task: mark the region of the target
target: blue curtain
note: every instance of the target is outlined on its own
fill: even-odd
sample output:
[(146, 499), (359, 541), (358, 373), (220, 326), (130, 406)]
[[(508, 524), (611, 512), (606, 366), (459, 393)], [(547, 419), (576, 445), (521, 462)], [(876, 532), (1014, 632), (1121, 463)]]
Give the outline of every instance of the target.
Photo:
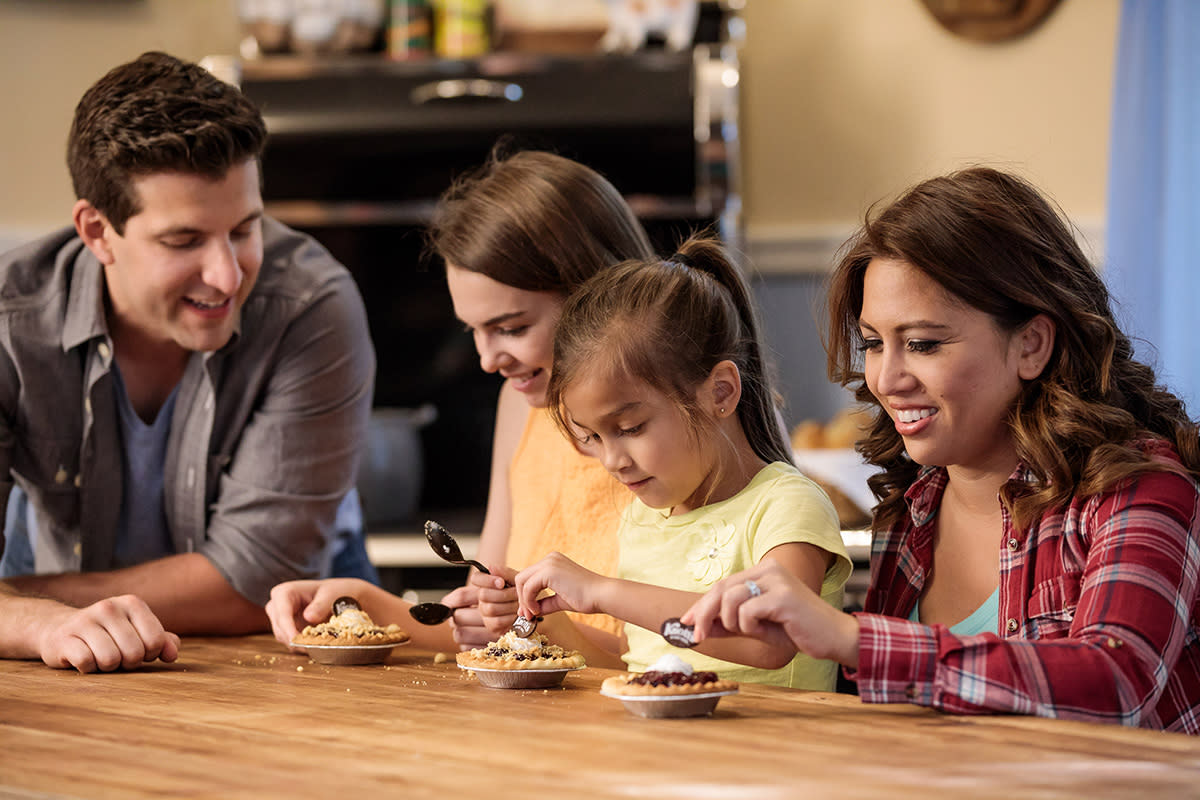
[(1200, 132), (1200, 3), (1195, 0), (1123, 0), (1118, 40), (1111, 145), (1105, 276), (1116, 303), (1118, 316), (1126, 331), (1137, 338), (1137, 358), (1156, 367), (1161, 381), (1188, 403), (1190, 417), (1200, 416)]

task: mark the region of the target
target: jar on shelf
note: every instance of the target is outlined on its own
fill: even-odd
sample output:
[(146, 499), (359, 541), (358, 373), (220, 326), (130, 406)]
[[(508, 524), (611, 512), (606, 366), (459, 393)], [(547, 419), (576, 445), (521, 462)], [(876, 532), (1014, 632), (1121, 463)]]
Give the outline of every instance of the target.
[(427, 57), (432, 53), (433, 45), (432, 28), (433, 30), (432, 11), (428, 0), (391, 0), (390, 7), (387, 40), (387, 51), (390, 58), (401, 60), (423, 58)]
[(434, 12), (434, 50), (437, 57), (453, 59), (471, 58), (486, 54), (490, 48), (489, 23), (489, 0), (432, 0)]

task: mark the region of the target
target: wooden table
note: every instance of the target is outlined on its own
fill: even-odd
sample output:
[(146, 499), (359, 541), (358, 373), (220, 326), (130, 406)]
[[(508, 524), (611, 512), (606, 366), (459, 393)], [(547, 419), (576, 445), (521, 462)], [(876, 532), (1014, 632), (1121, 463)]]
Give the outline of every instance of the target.
[(588, 669), (570, 674), (560, 690), (509, 691), (484, 688), (450, 662), (436, 664), (432, 654), (399, 647), (384, 666), (330, 667), (286, 652), (267, 636), (226, 639), (187, 639), (179, 662), (126, 673), (81, 675), (29, 662), (0, 662), (0, 797), (278, 797), (529, 798), (824, 798), (953, 796), (957, 798), (1200, 797), (1200, 740), (1191, 737), (1076, 723), (1005, 717), (956, 718), (910, 706), (865, 706), (856, 697), (746, 685), (739, 694), (723, 698), (713, 717), (656, 721), (633, 716), (597, 691), (609, 671)]

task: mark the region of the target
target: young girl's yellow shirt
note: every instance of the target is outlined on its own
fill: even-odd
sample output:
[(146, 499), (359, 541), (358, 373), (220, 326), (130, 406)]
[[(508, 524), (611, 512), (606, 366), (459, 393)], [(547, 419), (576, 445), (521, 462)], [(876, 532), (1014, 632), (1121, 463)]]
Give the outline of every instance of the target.
[[(755, 565), (772, 547), (791, 542), (807, 542), (836, 556), (824, 577), (820, 596), (833, 607), (841, 609), (844, 585), (853, 568), (841, 537), (837, 514), (826, 493), (788, 463), (774, 462), (763, 468), (742, 491), (728, 499), (671, 518), (635, 499), (623, 516), (618, 535), (620, 549), (618, 571), (620, 578), (701, 594), (720, 579)], [(799, 655), (781, 669), (765, 670), (727, 662), (670, 645), (656, 632), (626, 623), (624, 628), (630, 650), (623, 656), (631, 671), (642, 672), (667, 652), (677, 654), (699, 670), (711, 670), (728, 679), (808, 689), (831, 690), (835, 687), (837, 664)]]

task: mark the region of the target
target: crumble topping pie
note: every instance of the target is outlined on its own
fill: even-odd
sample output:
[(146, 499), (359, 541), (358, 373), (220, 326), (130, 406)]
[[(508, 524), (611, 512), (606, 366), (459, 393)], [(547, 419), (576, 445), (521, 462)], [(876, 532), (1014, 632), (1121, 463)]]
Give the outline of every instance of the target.
[(572, 669), (586, 666), (584, 656), (577, 651), (568, 651), (558, 645), (549, 644), (545, 635), (535, 634), (528, 638), (522, 638), (510, 631), (497, 640), (483, 647), (456, 654), (457, 664), (468, 669), (530, 670)]
[(353, 598), (341, 597), (333, 605), (334, 613), (327, 622), (307, 626), (292, 640), (295, 645), (350, 646), (401, 644), (410, 638), (408, 633), (395, 624), (378, 626)]
[(737, 690), (738, 682), (720, 679), (716, 672), (708, 671), (698, 671), (674, 654), (662, 657), (645, 672), (640, 674), (634, 673), (606, 678), (602, 685), (602, 692), (625, 696), (684, 696)]

